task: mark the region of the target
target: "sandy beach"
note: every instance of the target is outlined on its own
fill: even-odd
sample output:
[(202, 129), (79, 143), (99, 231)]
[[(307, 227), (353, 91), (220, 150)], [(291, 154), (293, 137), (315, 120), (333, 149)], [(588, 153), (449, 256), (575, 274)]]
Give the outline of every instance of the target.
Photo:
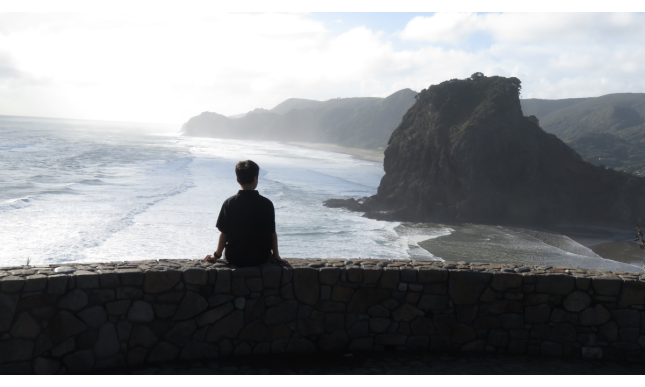
[(333, 144), (323, 143), (292, 142), (291, 142), (285, 142), (286, 144), (301, 147), (321, 150), (351, 155), (352, 157), (363, 160), (378, 162), (383, 162), (384, 158), (384, 150), (374, 149), (367, 149), (346, 147)]

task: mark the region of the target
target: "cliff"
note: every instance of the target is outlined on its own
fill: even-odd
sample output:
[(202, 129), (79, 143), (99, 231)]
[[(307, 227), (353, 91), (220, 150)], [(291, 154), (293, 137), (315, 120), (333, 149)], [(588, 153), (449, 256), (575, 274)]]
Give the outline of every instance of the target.
[(372, 149), (385, 146), (393, 130), (400, 123), (401, 118), (414, 102), (414, 98), (417, 93), (409, 89), (403, 89), (385, 98), (356, 98), (334, 99), (322, 102), (300, 99), (288, 99), (270, 110), (256, 109), (239, 118), (229, 118), (216, 113), (206, 112), (192, 118), (182, 126), (182, 132), (189, 136), (261, 140), (315, 142), (332, 143), (344, 146)]
[[(627, 174), (595, 166), (582, 160), (577, 153), (554, 135), (543, 131), (536, 118), (523, 116), (519, 98), (520, 80), (516, 78), (488, 77), (476, 72), (470, 79), (445, 81), (419, 93), (417, 101), (404, 116), (401, 123), (391, 136), (384, 160), (385, 175), (382, 179), (377, 194), (361, 203), (349, 203), (355, 210), (366, 211), (368, 217), (398, 220), (450, 220), (478, 222), (547, 225), (565, 222), (599, 222), (617, 224), (632, 224), (645, 213), (641, 198), (645, 198), (645, 180)], [(346, 206), (341, 202), (328, 203), (332, 206)]]

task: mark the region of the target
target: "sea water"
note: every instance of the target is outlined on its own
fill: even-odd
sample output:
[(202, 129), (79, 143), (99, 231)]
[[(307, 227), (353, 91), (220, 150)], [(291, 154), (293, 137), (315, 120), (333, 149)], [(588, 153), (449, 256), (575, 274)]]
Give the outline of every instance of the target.
[[(478, 256), (468, 244), (482, 242), (472, 240), (455, 243), (455, 237), (464, 234), (464, 230), (440, 224), (405, 224), (367, 219), (358, 213), (324, 207), (321, 202), (330, 198), (358, 198), (375, 194), (384, 172), (381, 163), (360, 160), (344, 154), (297, 147), (281, 143), (192, 137), (182, 136), (175, 126), (0, 116), (0, 266), (21, 265), (29, 259), (31, 264), (151, 259), (199, 259), (215, 251), (218, 234), (215, 224), (223, 201), (240, 189), (235, 180), (234, 166), (239, 160), (252, 159), (261, 166), (258, 192), (274, 202), (281, 257), (322, 258), (366, 258), (454, 260), (496, 261), (494, 257)], [(601, 259), (590, 251), (553, 246), (537, 238), (528, 239), (517, 246), (498, 244), (503, 253), (500, 259), (513, 259), (527, 251), (539, 251), (523, 260), (558, 261), (567, 258), (570, 265), (597, 267), (601, 263), (613, 269), (625, 269), (623, 264)], [(434, 240), (452, 247), (427, 247)], [(516, 235), (520, 231), (505, 229), (508, 234)], [(492, 248), (483, 253), (496, 255)], [(555, 239), (569, 239), (559, 234)]]

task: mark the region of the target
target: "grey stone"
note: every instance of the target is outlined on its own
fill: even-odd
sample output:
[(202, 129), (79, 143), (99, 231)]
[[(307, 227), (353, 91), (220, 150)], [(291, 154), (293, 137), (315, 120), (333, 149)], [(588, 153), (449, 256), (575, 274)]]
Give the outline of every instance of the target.
[(171, 289), (180, 281), (182, 272), (169, 269), (162, 271), (150, 271), (145, 273), (144, 278), (144, 291), (149, 294), (161, 293)]
[(95, 361), (94, 355), (91, 350), (85, 350), (72, 353), (68, 355), (63, 358), (63, 362), (66, 366), (69, 372), (74, 374), (78, 374), (87, 373), (91, 371), (94, 365)]
[(0, 278), (0, 290), (4, 293), (12, 293), (19, 292), (24, 286), (26, 282), (23, 278), (16, 276), (9, 276)]
[(121, 285), (128, 286), (134, 286), (138, 287), (143, 285), (145, 276), (143, 272), (139, 269), (119, 269), (115, 271), (120, 279)]
[(329, 285), (322, 285), (321, 288), (321, 300), (330, 300), (331, 298), (331, 286)]
[(281, 269), (282, 269), (281, 280), (281, 286), (283, 286), (287, 284), (292, 282), (293, 277), (294, 269), (293, 267), (286, 266), (282, 266)]
[(289, 340), (288, 338), (284, 338), (273, 341), (271, 344), (271, 353), (281, 353), (279, 354), (285, 353)]
[(360, 339), (355, 339), (351, 340), (348, 346), (348, 351), (370, 351), (372, 348), (373, 343), (373, 339), (371, 338), (358, 338)]
[(645, 281), (625, 281), (623, 285), (623, 289), (620, 295), (618, 302), (618, 308), (625, 308), (634, 305), (641, 305), (645, 304)]
[(384, 318), (389, 317), (390, 313), (386, 308), (380, 305), (376, 305), (371, 307), (370, 307), (367, 312), (369, 316), (376, 317), (382, 317)]
[(637, 341), (639, 337), (639, 329), (635, 328), (630, 328), (626, 327), (624, 328), (620, 328), (619, 332), (620, 340), (624, 342), (630, 342), (632, 343)]
[(34, 343), (30, 341), (22, 339), (12, 339), (14, 338), (3, 341), (0, 341), (0, 364), (8, 362), (14, 362), (31, 360), (34, 347)]
[(559, 324), (553, 327), (551, 335), (549, 340), (554, 342), (563, 343), (572, 343), (577, 341), (577, 333), (575, 327), (571, 324), (562, 323), (564, 324)]
[(575, 291), (567, 296), (563, 301), (563, 305), (566, 310), (572, 312), (579, 312), (587, 308), (591, 303), (591, 299), (587, 293), (582, 291)]
[(437, 314), (433, 316), (433, 324), (437, 333), (440, 334), (449, 334), (452, 330), (456, 323), (455, 315), (449, 314)]
[(536, 324), (531, 327), (530, 339), (543, 340), (548, 340), (551, 335), (552, 331), (551, 327), (547, 324)]
[(115, 287), (119, 286), (119, 274), (115, 272), (110, 271), (108, 272), (100, 271), (99, 274), (99, 283), (101, 288), (115, 288)]
[(70, 313), (66, 311), (60, 311), (48, 327), (48, 334), (54, 341), (59, 342), (63, 341), (70, 337), (87, 330), (85, 324), (80, 321)]
[(183, 320), (191, 318), (205, 311), (208, 307), (208, 303), (203, 297), (198, 294), (194, 292), (188, 291), (186, 294), (173, 318), (175, 321), (179, 320)]
[(316, 304), (315, 308), (320, 311), (327, 313), (331, 313), (342, 312), (345, 310), (345, 304), (340, 302), (336, 302), (321, 300)]
[(435, 332), (434, 326), (431, 319), (422, 317), (415, 320), (410, 323), (410, 327), (415, 335), (425, 335), (434, 334)]
[(88, 303), (88, 297), (86, 293), (80, 289), (76, 289), (67, 294), (60, 299), (57, 304), (58, 307), (69, 310), (76, 311), (83, 309)]
[(369, 327), (371, 332), (376, 333), (385, 333), (390, 325), (390, 320), (385, 318), (372, 318), (370, 319), (369, 320)]
[(92, 328), (99, 328), (105, 323), (107, 319), (107, 315), (104, 309), (100, 306), (96, 306), (87, 308), (77, 314), (85, 324)]
[(139, 299), (143, 298), (143, 290), (133, 287), (120, 287), (115, 289), (116, 291), (116, 296), (118, 300), (124, 300)]
[(89, 272), (81, 272), (79, 271), (74, 273), (75, 281), (75, 286), (80, 289), (93, 289), (99, 287), (99, 276), (97, 273)]
[(177, 345), (181, 347), (187, 344), (191, 339), (192, 334), (197, 330), (197, 326), (194, 320), (190, 320), (178, 323), (169, 331), (164, 335), (164, 339), (173, 344)]
[(115, 300), (116, 296), (115, 295), (115, 291), (112, 289), (91, 289), (86, 291), (89, 298), (89, 303), (93, 305), (98, 304), (104, 304), (111, 301)]
[(255, 320), (263, 316), (265, 311), (264, 300), (260, 298), (260, 299), (253, 298), (253, 299), (246, 300), (244, 308), (245, 312), (245, 319), (247, 323)]
[(551, 307), (546, 304), (541, 304), (543, 305), (538, 305), (534, 307), (528, 307), (524, 308), (525, 310), (524, 317), (525, 315), (525, 322), (528, 324), (533, 324), (544, 323), (548, 322), (550, 317), (551, 311)]
[(114, 355), (118, 352), (120, 347), (115, 327), (113, 323), (106, 323), (99, 331), (99, 335), (97, 340), (94, 346), (94, 353), (97, 357), (101, 358), (105, 358)]
[(601, 305), (596, 305), (595, 307), (586, 309), (580, 313), (579, 318), (579, 324), (585, 326), (596, 326), (601, 325), (605, 323), (610, 319), (611, 315), (607, 309)]
[[(296, 323), (296, 328), (299, 334), (304, 337), (314, 335), (322, 334), (325, 330), (325, 325), (323, 321), (307, 320), (298, 320)], [(279, 336), (275, 338), (280, 338)]]
[(208, 280), (208, 274), (205, 269), (199, 268), (190, 268), (183, 271), (183, 279), (186, 284), (191, 285), (201, 286), (206, 284)]
[(362, 313), (366, 312), (368, 308), (383, 301), (389, 297), (390, 293), (384, 289), (366, 288), (357, 290), (353, 295), (351, 300), (346, 310), (351, 313)]
[(235, 296), (219, 294), (221, 295), (216, 295), (208, 298), (208, 302), (210, 307), (215, 307), (221, 305), (230, 301), (234, 299), (234, 297)]
[(507, 300), (500, 300), (485, 304), (480, 307), (480, 315), (497, 315), (505, 313), (509, 313), (522, 314), (524, 311), (523, 304), (517, 301)]
[(22, 292), (28, 292), (41, 291), (45, 289), (47, 285), (47, 276), (37, 274), (26, 277), (26, 282)]
[(624, 309), (620, 310), (615, 310), (611, 311), (612, 316), (613, 314), (614, 319), (619, 327), (628, 327), (639, 328), (641, 319), (638, 311), (631, 309)]
[(66, 354), (70, 353), (75, 350), (76, 346), (75, 345), (75, 339), (73, 338), (69, 338), (56, 347), (51, 350), (51, 355), (55, 357), (61, 357)]
[(251, 292), (248, 288), (246, 284), (246, 282), (243, 277), (236, 277), (232, 279), (232, 286), (231, 284), (232, 293), (236, 296), (245, 296), (250, 294)]
[(293, 290), (293, 284), (288, 284), (284, 286), (284, 287), (280, 289), (280, 295), (282, 298), (291, 300), (295, 298)]
[(510, 340), (510, 342), (508, 348), (508, 352), (514, 354), (523, 354), (525, 353), (528, 346), (528, 340)]
[(297, 310), (298, 302), (291, 300), (287, 301), (284, 301), (268, 309), (265, 316), (264, 320), (267, 325), (272, 325), (282, 323), (286, 323), (295, 320), (297, 314)]
[(106, 310), (109, 316), (110, 315), (125, 315), (132, 301), (130, 300), (121, 300), (112, 302), (106, 304)]
[(130, 366), (135, 366), (140, 365), (144, 363), (148, 352), (146, 349), (142, 348), (135, 348), (131, 350), (130, 350), (127, 355), (127, 364)]
[(64, 274), (56, 275), (48, 276), (47, 283), (47, 292), (50, 294), (59, 294), (57, 295), (63, 294), (66, 292), (68, 276)]
[(575, 284), (575, 278), (570, 276), (562, 275), (541, 275), (537, 276), (536, 291), (540, 293), (544, 293), (560, 295), (567, 295), (573, 291)]
[(522, 277), (516, 274), (496, 273), (492, 278), (490, 286), (493, 289), (497, 291), (506, 291), (512, 289), (520, 289), (522, 284)]
[(128, 312), (128, 320), (134, 323), (143, 323), (150, 322), (154, 320), (154, 312), (153, 308), (151, 304), (145, 301), (135, 300), (130, 308)]
[(424, 290), (424, 293), (428, 294), (432, 294), (441, 295), (448, 294), (448, 288), (447, 284), (443, 283), (426, 283), (428, 284), (423, 285)]
[(324, 319), (326, 332), (331, 332), (345, 329), (345, 319), (344, 314), (338, 313), (332, 313), (330, 314), (326, 314)]
[(425, 294), (427, 295), (422, 295), (418, 305), (419, 309), (437, 310), (448, 309), (449, 305), (449, 300), (448, 296), (442, 295), (429, 295)]
[(18, 295), (0, 294), (0, 332), (3, 332), (9, 329), (13, 320), (19, 297)]
[(424, 285), (418, 284), (409, 284), (408, 286), (410, 290), (410, 291), (417, 292), (422, 292), (424, 289)]
[(382, 334), (375, 336), (374, 340), (375, 344), (387, 345), (404, 346), (406, 345), (408, 337), (406, 335), (392, 334)]
[(235, 277), (259, 277), (261, 276), (261, 272), (258, 266), (252, 266), (250, 267), (239, 267), (232, 270), (231, 271), (232, 276)]
[(211, 325), (207, 335), (207, 341), (211, 342), (215, 341), (219, 341), (224, 338), (236, 338), (238, 334), (244, 325), (244, 312), (236, 310)]
[(316, 269), (310, 268), (299, 268), (294, 271), (294, 293), (297, 300), (308, 305), (314, 305), (318, 302), (320, 294), (320, 289), (318, 281), (318, 273)]
[(273, 265), (268, 265), (261, 268), (262, 275), (262, 281), (265, 289), (280, 289), (280, 282), (282, 270), (281, 267)]
[(501, 330), (492, 330), (488, 336), (487, 340), (487, 344), (497, 347), (507, 347), (509, 344), (509, 336), (508, 332)]
[(479, 299), (483, 291), (486, 287), (492, 275), (488, 273), (461, 271), (450, 271), (449, 288), (449, 295), (454, 304), (459, 305), (475, 304)]
[(318, 348), (323, 352), (339, 352), (344, 350), (347, 346), (349, 342), (349, 338), (346, 332), (342, 331), (336, 331), (329, 334), (322, 335), (318, 341)]
[(483, 340), (474, 340), (470, 342), (463, 345), (459, 348), (460, 351), (465, 352), (483, 352), (486, 346), (486, 342)]
[(173, 304), (154, 304), (153, 306), (155, 313), (156, 318), (164, 319), (172, 317), (176, 312), (178, 306)]
[[(278, 324), (280, 325), (275, 325), (267, 328), (267, 341), (272, 341), (283, 338), (287, 338), (292, 335), (292, 330), (285, 324)], [(321, 331), (321, 334), (324, 330), (324, 326)]]
[(223, 357), (227, 357), (231, 355), (233, 352), (233, 346), (230, 340), (229, 341), (228, 339), (223, 341), (218, 344), (219, 354), (219, 356)]
[(234, 349), (233, 356), (247, 356), (251, 354), (252, 350), (251, 346), (246, 343), (241, 343)]
[(358, 321), (354, 324), (347, 328), (348, 335), (352, 338), (360, 338), (369, 336), (370, 331), (369, 330), (369, 326), (368, 321), (362, 320), (363, 321)]
[(394, 309), (398, 308), (399, 304), (396, 300), (392, 299), (386, 299), (380, 303), (382, 306), (391, 311), (396, 310)]
[(418, 282), (423, 283), (436, 283), (445, 282), (448, 280), (449, 272), (450, 271), (438, 269), (426, 267), (418, 267), (418, 274), (417, 278)]
[(42, 357), (39, 357), (34, 360), (33, 365), (34, 373), (37, 375), (52, 375), (56, 373), (60, 368), (60, 362), (55, 360)]
[(610, 342), (617, 341), (619, 332), (616, 323), (612, 321), (600, 327), (597, 332), (598, 333), (598, 337), (600, 341)]
[(244, 340), (256, 341), (260, 342), (265, 340), (267, 335), (267, 330), (265, 326), (261, 320), (257, 320), (250, 323), (244, 327), (241, 331), (239, 335), (239, 339)]
[(240, 310), (243, 310), (245, 306), (246, 301), (244, 297), (237, 297), (234, 302), (235, 307)]
[(497, 329), (501, 327), (501, 323), (498, 317), (488, 316), (484, 316), (486, 317), (481, 317), (476, 319), (474, 323), (474, 327), (477, 329), (487, 329), (485, 330), (493, 329)]
[(94, 368), (95, 371), (106, 369), (123, 369), (126, 365), (125, 360), (122, 355), (118, 354), (118, 355), (103, 359), (97, 359)]
[(187, 343), (181, 352), (180, 357), (183, 360), (199, 360), (204, 359), (213, 358), (217, 357), (218, 353), (218, 349), (216, 345), (205, 343), (192, 341)]
[(319, 280), (321, 284), (328, 285), (334, 285), (337, 281), (339, 277), (341, 270), (337, 268), (330, 267), (320, 268), (319, 275)]
[[(289, 343), (286, 348), (286, 353), (304, 353), (315, 352), (316, 348), (314, 344), (309, 340), (302, 338), (294, 338), (289, 341)], [(273, 346), (272, 351), (273, 353)]]
[(178, 357), (180, 350), (178, 347), (170, 343), (164, 342), (159, 342), (154, 348), (151, 352), (147, 360), (152, 363), (159, 362), (163, 362), (173, 360)]
[(562, 357), (563, 355), (563, 345), (558, 343), (548, 342), (543, 342), (540, 348), (540, 354), (544, 356), (558, 357)]
[(576, 277), (575, 281), (576, 283), (576, 288), (580, 290), (587, 290), (590, 286), (591, 282), (591, 278), (585, 277)]
[(398, 268), (389, 267), (385, 267), (381, 275), (379, 282), (379, 287), (387, 289), (395, 289), (398, 285), (400, 281), (400, 272)]
[(349, 302), (351, 299), (353, 295), (355, 290), (354, 289), (342, 286), (333, 286), (332, 289), (331, 299), (332, 301), (343, 302)]
[(142, 346), (146, 348), (150, 348), (153, 344), (157, 342), (157, 338), (150, 328), (144, 325), (135, 325), (132, 329), (129, 342), (129, 347), (133, 347)]
[(263, 284), (261, 278), (246, 278), (245, 281), (246, 285), (250, 292), (260, 292), (264, 290)]
[(365, 268), (362, 275), (363, 279), (363, 283), (368, 284), (374, 284), (378, 283), (381, 276), (383, 270), (379, 267), (377, 266), (373, 268)]
[(426, 350), (428, 348), (429, 342), (429, 337), (425, 336), (412, 336), (408, 338), (406, 346), (407, 350), (414, 351)]
[(116, 327), (117, 331), (117, 334), (119, 341), (124, 341), (129, 339), (130, 337), (131, 332), (132, 328), (132, 324), (126, 321), (122, 321), (117, 323)]
[(541, 304), (545, 304), (548, 303), (549, 299), (549, 295), (545, 294), (541, 294), (533, 293), (531, 294), (527, 294), (523, 300), (523, 305), (526, 306), (533, 306)]
[(217, 268), (217, 280), (214, 287), (214, 293), (218, 294), (219, 293), (227, 293), (231, 291), (231, 276), (229, 268)]
[(34, 320), (32, 316), (27, 313), (22, 313), (18, 318), (14, 324), (11, 330), (11, 335), (15, 337), (35, 339), (41, 331), (39, 324)]
[(400, 280), (408, 283), (412, 282), (416, 282), (417, 280), (418, 271), (414, 268), (402, 268), (400, 271)]
[(522, 315), (518, 314), (501, 314), (499, 318), (503, 328), (507, 330), (514, 329), (522, 329), (524, 325), (524, 319)]
[(359, 267), (353, 266), (349, 266), (342, 272), (341, 273), (341, 279), (344, 283), (345, 279), (342, 276), (342, 274), (346, 274), (348, 280), (346, 281), (359, 283), (362, 282), (362, 278), (363, 270)]
[(253, 355), (264, 355), (270, 353), (271, 349), (271, 347), (269, 343), (263, 342), (262, 343), (258, 343), (253, 349)]
[(453, 329), (451, 334), (451, 338), (452, 342), (460, 345), (474, 340), (478, 337), (475, 331), (472, 327), (464, 324), (457, 324)]
[(409, 322), (417, 317), (424, 316), (425, 314), (423, 311), (410, 304), (404, 304), (399, 308), (392, 313), (394, 321), (400, 322), (401, 321)]
[(593, 277), (592, 280), (592, 286), (596, 294), (607, 296), (613, 296), (618, 295), (622, 283), (622, 279), (618, 277)]

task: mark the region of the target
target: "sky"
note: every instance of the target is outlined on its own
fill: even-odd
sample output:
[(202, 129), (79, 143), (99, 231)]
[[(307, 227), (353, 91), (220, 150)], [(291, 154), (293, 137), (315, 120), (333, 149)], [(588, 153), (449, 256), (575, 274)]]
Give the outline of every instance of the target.
[(453, 12), (431, 13), (392, 12), (335, 13), (215, 12), (150, 13), (138, 8), (136, 12), (34, 13), (0, 13), (0, 115), (11, 115), (180, 124), (205, 110), (231, 116), (258, 108), (269, 109), (288, 98), (323, 100), (340, 97), (385, 97), (405, 87), (417, 91), (449, 79), (469, 77), (473, 72), (519, 78), (522, 82), (522, 98), (554, 99), (597, 96), (619, 92), (645, 92), (645, 13), (485, 13)]

